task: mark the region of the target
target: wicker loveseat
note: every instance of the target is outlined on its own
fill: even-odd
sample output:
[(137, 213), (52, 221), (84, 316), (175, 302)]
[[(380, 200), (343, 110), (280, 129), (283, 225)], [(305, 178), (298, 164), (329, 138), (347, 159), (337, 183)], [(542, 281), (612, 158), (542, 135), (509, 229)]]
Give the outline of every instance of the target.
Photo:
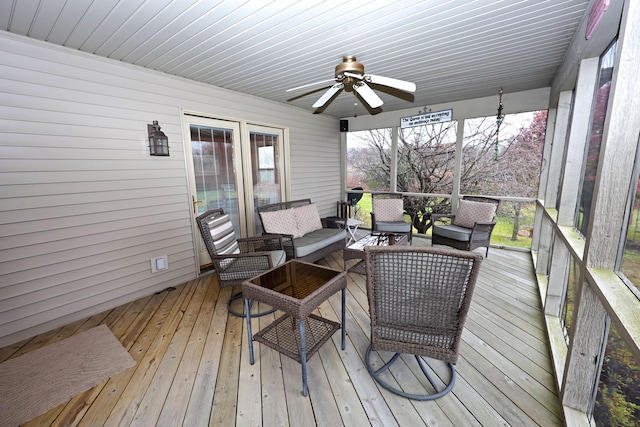
[(319, 215), (315, 204), (311, 203), (310, 198), (291, 201), (281, 202), (258, 207), (257, 210), (265, 233), (283, 234), (293, 236), (292, 243), (285, 242), (285, 249), (288, 259), (296, 259), (308, 262), (314, 262), (333, 252), (344, 249), (347, 235), (345, 230), (336, 228), (329, 228), (322, 221)]

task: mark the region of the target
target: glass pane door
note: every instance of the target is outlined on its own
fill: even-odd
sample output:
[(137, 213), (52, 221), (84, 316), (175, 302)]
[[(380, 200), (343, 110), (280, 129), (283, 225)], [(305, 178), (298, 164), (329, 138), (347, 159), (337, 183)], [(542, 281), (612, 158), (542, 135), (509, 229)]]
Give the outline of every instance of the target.
[[(221, 208), (229, 215), (234, 227), (237, 238), (262, 234), (259, 218), (255, 209), (259, 206), (278, 202), (284, 199), (285, 177), (284, 171), (283, 140), (284, 131), (280, 129), (254, 125), (243, 125), (239, 122), (209, 119), (189, 115), (185, 115), (185, 129), (188, 129), (188, 143), (185, 148), (188, 162), (190, 188), (193, 205), (192, 212), (195, 225), (195, 217), (211, 209)], [(210, 259), (198, 230), (195, 226), (193, 235), (201, 267), (210, 264)]]
[[(242, 175), (238, 173), (240, 147), (239, 134), (239, 123), (191, 118), (188, 123), (189, 127), (192, 174), (193, 213), (194, 217), (211, 209), (222, 208), (230, 217), (236, 232), (236, 237), (241, 237), (242, 232), (245, 228), (244, 217), (241, 213), (244, 205), (242, 198)], [(208, 264), (210, 260), (203, 243), (198, 233), (200, 265)]]
[(223, 128), (215, 128), (196, 125), (190, 126), (192, 152), (197, 198), (197, 213), (199, 214), (213, 208), (221, 208), (232, 217), (232, 221), (236, 229), (240, 229), (238, 201), (237, 182), (234, 165), (233, 141), (234, 137), (233, 129)]
[(256, 209), (261, 206), (282, 201), (283, 190), (282, 185), (283, 180), (282, 177), (282, 131), (278, 129), (255, 126), (249, 126), (251, 162), (251, 176), (253, 200), (251, 201), (254, 207), (254, 225), (256, 235), (260, 235), (263, 231)]

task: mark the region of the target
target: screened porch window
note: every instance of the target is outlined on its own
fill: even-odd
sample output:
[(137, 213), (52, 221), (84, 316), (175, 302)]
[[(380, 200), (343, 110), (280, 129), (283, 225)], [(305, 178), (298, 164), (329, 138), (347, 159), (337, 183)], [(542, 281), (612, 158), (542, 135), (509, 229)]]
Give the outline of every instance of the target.
[(639, 299), (640, 297), (640, 175), (640, 139), (636, 156), (635, 175), (630, 187), (629, 195), (627, 228), (626, 231), (626, 237), (620, 259), (618, 273)]

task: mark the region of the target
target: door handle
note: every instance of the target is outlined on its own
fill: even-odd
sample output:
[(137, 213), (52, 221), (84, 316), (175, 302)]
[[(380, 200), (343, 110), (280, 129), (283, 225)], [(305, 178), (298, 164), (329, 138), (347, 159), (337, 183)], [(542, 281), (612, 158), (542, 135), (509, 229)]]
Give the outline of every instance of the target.
[(197, 200), (196, 200), (195, 196), (192, 196), (192, 201), (194, 214), (198, 213), (197, 212), (196, 207), (196, 205), (205, 203), (203, 202), (205, 201)]

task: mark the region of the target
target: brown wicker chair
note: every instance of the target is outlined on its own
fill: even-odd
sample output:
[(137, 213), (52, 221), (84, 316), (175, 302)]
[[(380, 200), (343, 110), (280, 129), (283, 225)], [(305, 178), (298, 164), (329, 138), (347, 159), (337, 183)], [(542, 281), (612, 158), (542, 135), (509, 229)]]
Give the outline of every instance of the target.
[[(287, 257), (284, 248), (284, 241), (291, 238), (286, 236), (272, 235), (237, 239), (229, 216), (221, 209), (214, 209), (206, 212), (197, 217), (196, 221), (211, 259), (217, 275), (220, 288), (232, 287), (241, 285), (244, 280), (248, 279), (285, 262)], [(232, 296), (227, 305), (229, 313), (244, 318), (244, 313), (231, 309), (231, 302), (242, 298), (242, 293), (238, 292)], [(253, 317), (264, 315), (275, 311), (269, 310), (261, 313), (252, 314)]]
[[(365, 248), (365, 257), (367, 276), (366, 280), (371, 322), (371, 343), (366, 352), (365, 362), (368, 370), (377, 383), (389, 391), (411, 399), (430, 400), (442, 397), (452, 389), (456, 378), (455, 364), (457, 360), (460, 340), (482, 259), (482, 254), (446, 248), (423, 248), (391, 246), (379, 247), (373, 246)], [(392, 386), (383, 377), (392, 373), (384, 373), (403, 354), (414, 355), (429, 384), (421, 381), (422, 387), (404, 381), (399, 385), (405, 389), (418, 389), (419, 393), (411, 393)], [(440, 387), (428, 372), (423, 356), (448, 363), (451, 379), (442, 378), (445, 387)], [(374, 362), (379, 367), (374, 368), (372, 360), (372, 351), (378, 352), (381, 362)], [(381, 351), (395, 353), (390, 359)], [(389, 359), (386, 363), (382, 356)]]
[[(404, 212), (403, 203), (403, 196), (399, 193), (372, 193), (372, 210), (371, 214), (372, 224), (372, 231), (386, 233), (403, 234), (407, 234), (409, 244), (412, 244), (412, 237), (413, 217)], [(408, 223), (405, 216), (408, 216)]]
[[(431, 214), (434, 225), (432, 229), (432, 245), (445, 245), (463, 250), (472, 251), (479, 247), (486, 247), (486, 256), (488, 256), (491, 236), (495, 224), (494, 217), (500, 201), (496, 199), (478, 196), (464, 196), (460, 202), (456, 215), (444, 214)], [(436, 225), (436, 221), (441, 221), (447, 217), (450, 224)]]

